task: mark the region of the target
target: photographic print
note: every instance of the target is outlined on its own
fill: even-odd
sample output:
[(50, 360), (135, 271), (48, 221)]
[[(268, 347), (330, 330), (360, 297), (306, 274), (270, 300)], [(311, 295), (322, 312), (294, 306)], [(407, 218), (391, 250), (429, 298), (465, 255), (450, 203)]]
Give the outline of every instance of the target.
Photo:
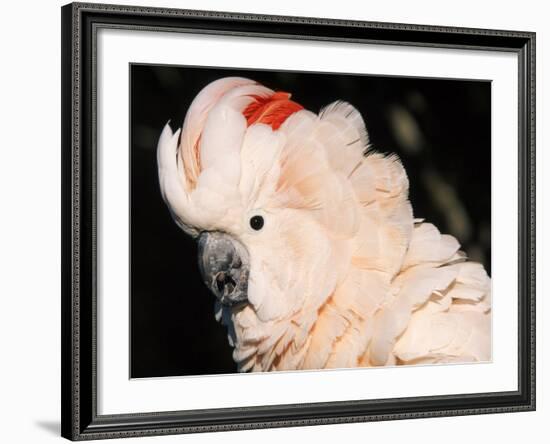
[(132, 378), (413, 365), (491, 362), (491, 85), (490, 81), (138, 64), (130, 64), (130, 121), (131, 369)]
[(62, 8), (62, 281), (61, 435), (71, 440), (98, 439), (527, 411), (535, 408), (535, 34), (530, 32), (156, 8), (73, 3)]

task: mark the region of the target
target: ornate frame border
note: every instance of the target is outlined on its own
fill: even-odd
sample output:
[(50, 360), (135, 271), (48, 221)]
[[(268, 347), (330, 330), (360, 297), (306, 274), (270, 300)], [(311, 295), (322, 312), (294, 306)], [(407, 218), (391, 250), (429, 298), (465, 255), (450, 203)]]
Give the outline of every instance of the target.
[[(535, 410), (535, 33), (525, 32), (294, 17), (78, 3), (62, 6), (62, 78), (62, 247), (62, 436), (71, 440), (79, 440), (278, 427), (524, 411)], [(519, 136), (518, 145), (519, 167), (519, 303), (518, 336), (519, 378), (517, 391), (477, 394), (337, 402), (113, 415), (97, 415), (96, 366), (96, 103), (96, 32), (99, 27), (281, 38), (471, 49), (516, 52), (519, 60)]]

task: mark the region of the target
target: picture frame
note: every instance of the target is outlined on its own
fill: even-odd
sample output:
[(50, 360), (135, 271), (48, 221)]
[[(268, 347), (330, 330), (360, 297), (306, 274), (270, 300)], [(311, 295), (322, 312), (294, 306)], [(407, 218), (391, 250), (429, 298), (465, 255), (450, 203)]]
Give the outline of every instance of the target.
[[(62, 7), (62, 128), (62, 305), (62, 436), (71, 440), (96, 439), (356, 422), (527, 411), (535, 409), (535, 34), (530, 32), (478, 29), (297, 17), (291, 17), (78, 3), (72, 3)], [(487, 54), (510, 53), (517, 62), (517, 206), (510, 206), (510, 214), (517, 214), (517, 292), (517, 316), (517, 389), (513, 390), (414, 396), (395, 396), (372, 399), (355, 399), (187, 409), (145, 410), (137, 412), (101, 413), (98, 408), (103, 384), (98, 376), (102, 370), (98, 365), (99, 331), (103, 315), (98, 306), (98, 291), (103, 283), (98, 273), (102, 244), (98, 240), (98, 227), (102, 209), (98, 202), (98, 188), (102, 188), (102, 164), (98, 157), (98, 114), (101, 107), (100, 89), (102, 84), (98, 76), (98, 34), (101, 29), (121, 30), (127, 33), (162, 33), (169, 36), (184, 35), (215, 36), (219, 38), (256, 38), (288, 44), (292, 42), (314, 42), (319, 49), (328, 44), (435, 49), (441, 52), (455, 50)], [(123, 272), (120, 279), (128, 279)]]

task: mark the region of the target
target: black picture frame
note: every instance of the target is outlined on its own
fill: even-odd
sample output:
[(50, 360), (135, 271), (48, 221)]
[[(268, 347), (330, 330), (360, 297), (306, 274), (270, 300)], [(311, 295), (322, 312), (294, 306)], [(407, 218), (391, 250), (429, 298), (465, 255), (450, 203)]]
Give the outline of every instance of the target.
[[(535, 33), (523, 32), (295, 17), (272, 16), (80, 3), (73, 3), (62, 7), (62, 79), (62, 277), (62, 436), (71, 440), (78, 440), (339, 423), (524, 411), (535, 410)], [(96, 219), (96, 85), (95, 80), (96, 32), (99, 27), (247, 36), (398, 45), (515, 52), (519, 62), (518, 214), (519, 218), (518, 317), (518, 387), (516, 391), (318, 403), (107, 415), (97, 415), (96, 338)]]

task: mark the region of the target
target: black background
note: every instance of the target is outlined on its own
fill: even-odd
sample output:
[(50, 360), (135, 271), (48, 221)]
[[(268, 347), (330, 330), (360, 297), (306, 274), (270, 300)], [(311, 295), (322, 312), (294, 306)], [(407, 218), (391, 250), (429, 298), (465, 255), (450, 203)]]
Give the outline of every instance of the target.
[(433, 223), (443, 232), (456, 236), (469, 256), (483, 263), (490, 274), (491, 174), (491, 82), (265, 71), (141, 65), (131, 65), (131, 306), (131, 378), (226, 373), (236, 372), (224, 328), (214, 320), (214, 298), (202, 284), (198, 271), (195, 242), (183, 233), (172, 220), (159, 191), (156, 158), (156, 144), (163, 127), (169, 119), (173, 130), (180, 128), (191, 101), (205, 85), (221, 77), (240, 76), (251, 78), (275, 90), (291, 92), (295, 101), (314, 112), (336, 100), (345, 100), (354, 105), (364, 117), (371, 141), (377, 151), (399, 154), (409, 176), (411, 200), (415, 216)]

